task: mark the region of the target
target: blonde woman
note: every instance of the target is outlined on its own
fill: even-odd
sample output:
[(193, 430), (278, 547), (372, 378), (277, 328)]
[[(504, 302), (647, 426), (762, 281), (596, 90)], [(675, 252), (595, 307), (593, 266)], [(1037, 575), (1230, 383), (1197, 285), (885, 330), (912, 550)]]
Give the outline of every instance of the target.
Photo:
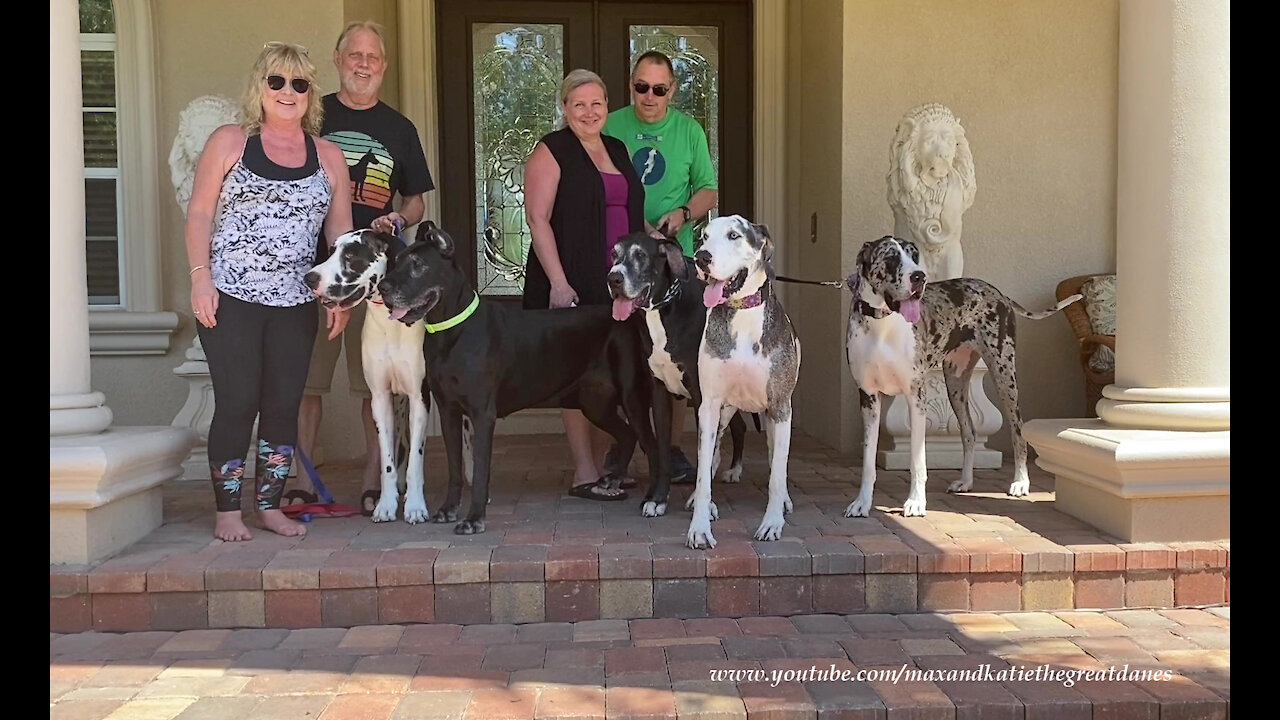
[[(523, 308), (560, 308), (583, 304), (610, 304), (606, 281), (612, 247), (620, 236), (647, 229), (643, 219), (644, 191), (622, 141), (600, 134), (608, 115), (607, 92), (601, 78), (590, 70), (578, 69), (569, 73), (560, 84), (563, 127), (542, 137), (529, 157), (525, 170), (525, 212), (532, 239), (523, 298)], [(569, 494), (589, 500), (623, 500), (627, 494), (607, 477), (603, 462), (609, 436), (592, 426), (580, 410), (562, 410), (566, 433), (575, 464), (575, 480)]]
[[(287, 537), (305, 534), (305, 526), (284, 516), (278, 507), (297, 441), (297, 414), (318, 322), (303, 275), (314, 265), (317, 235), (322, 231), (331, 247), (339, 234), (353, 229), (346, 162), (338, 146), (317, 137), (322, 119), (315, 68), (303, 47), (274, 41), (263, 47), (250, 74), (243, 102), (244, 124), (219, 126), (208, 139), (198, 164), (186, 223), (185, 242), (190, 268), (192, 309), (209, 366), (216, 406), (209, 433), (208, 449), (216, 506), (215, 536), (227, 542), (252, 539), (240, 508), (245, 457), (255, 416), (259, 429), (256, 457), (255, 509), (264, 528)], [(347, 323), (346, 312), (330, 311), (325, 321), (334, 337)]]

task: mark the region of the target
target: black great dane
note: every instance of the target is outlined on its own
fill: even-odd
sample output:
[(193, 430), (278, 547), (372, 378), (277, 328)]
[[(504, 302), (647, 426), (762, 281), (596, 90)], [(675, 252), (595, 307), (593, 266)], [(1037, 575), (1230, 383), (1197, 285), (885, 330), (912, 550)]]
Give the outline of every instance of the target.
[(489, 488), (495, 419), (526, 408), (579, 408), (592, 423), (609, 433), (618, 445), (607, 461), (608, 482), (620, 484), (638, 441), (649, 459), (650, 477), (657, 477), (657, 452), (648, 416), (650, 397), (648, 371), (643, 367), (638, 325), (613, 321), (610, 308), (602, 305), (530, 311), (480, 298), (454, 260), (454, 243), (448, 234), (427, 220), (418, 227), (416, 242), (396, 255), (394, 265), (377, 287), (393, 318), (408, 324), (426, 320), (427, 332), (423, 346), (427, 372), (425, 381), (438, 406), (448, 462), (449, 484), (445, 502), (431, 518), (433, 522), (456, 522), (463, 481), (463, 416), (469, 417), (473, 426), (474, 465), (470, 506), (466, 518), (454, 527), (455, 534), (482, 533)]

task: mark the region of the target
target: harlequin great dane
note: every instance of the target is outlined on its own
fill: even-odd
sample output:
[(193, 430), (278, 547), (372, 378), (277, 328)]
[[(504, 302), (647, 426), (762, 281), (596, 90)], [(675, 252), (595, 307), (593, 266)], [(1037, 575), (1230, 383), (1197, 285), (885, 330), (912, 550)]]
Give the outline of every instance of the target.
[(801, 355), (799, 340), (773, 289), (774, 273), (771, 262), (774, 246), (766, 227), (736, 215), (712, 219), (703, 230), (703, 245), (695, 254), (695, 266), (707, 284), (702, 297), (707, 313), (697, 364), (703, 398), (698, 410), (699, 445), (696, 487), (692, 497), (693, 517), (686, 537), (690, 548), (715, 547), (710, 522), (716, 512), (710, 494), (711, 473), (717, 437), (737, 410), (763, 413), (769, 451), (770, 471), (767, 508), (754, 538), (761, 540), (778, 540), (785, 523), (784, 514), (793, 508), (786, 484), (792, 414), (792, 395), (797, 381)]
[[(614, 247), (611, 267), (607, 280), (613, 302), (614, 320), (625, 321), (637, 310), (643, 310), (646, 332), (641, 334), (644, 356), (654, 380), (653, 415), (658, 445), (660, 476), (651, 479), (641, 511), (644, 517), (656, 517), (665, 514), (671, 481), (671, 410), (673, 397), (689, 398), (696, 409), (702, 398), (698, 376), (698, 355), (702, 340), (707, 312), (703, 304), (704, 283), (691, 274), (680, 245), (669, 237), (660, 240), (640, 232), (621, 237)], [(722, 477), (727, 483), (740, 481), (746, 425), (740, 413), (735, 413), (729, 423), (732, 445), (732, 461)]]
[(639, 328), (632, 322), (614, 322), (608, 306), (594, 305), (556, 309), (526, 310), (480, 297), (455, 261), (453, 239), (429, 220), (419, 225), (416, 242), (399, 252), (378, 289), (393, 318), (409, 325), (425, 319), (429, 331), (418, 352), (426, 358), (428, 383), (439, 412), (449, 467), (449, 487), (445, 502), (431, 518), (434, 523), (458, 521), (462, 484), (463, 418), (470, 418), (474, 428), (474, 468), (470, 504), (465, 518), (453, 527), (456, 535), (484, 532), (496, 419), (532, 407), (580, 409), (591, 422), (614, 437), (618, 447), (606, 461), (607, 475), (600, 480), (610, 489), (620, 486), (638, 440), (650, 461), (650, 478), (658, 475), (653, 435), (649, 417), (649, 383), (640, 352)]
[(408, 449), (404, 512), (406, 522), (414, 524), (426, 521), (429, 513), (424, 494), (423, 456), (428, 418), (428, 407), (424, 390), (425, 364), (422, 351), (425, 328), (420, 324), (407, 326), (392, 319), (378, 297), (377, 286), (388, 270), (390, 251), (396, 239), (390, 235), (366, 229), (347, 233), (339, 237), (329, 258), (306, 274), (305, 281), (326, 307), (349, 309), (365, 301), (369, 302), (361, 338), (361, 355), (365, 380), (372, 393), (371, 406), (378, 437), (381, 460), (381, 493), (372, 515), (374, 522), (393, 521), (396, 517), (399, 497), (396, 466), (395, 417), (392, 404), (392, 392), (409, 397), (410, 444)]
[(887, 236), (864, 244), (857, 257), (855, 271), (845, 281), (853, 295), (847, 329), (847, 362), (859, 390), (864, 431), (862, 484), (857, 498), (846, 507), (845, 517), (868, 516), (872, 503), (880, 413), (879, 394), (907, 396), (911, 430), (910, 491), (903, 508), (904, 516), (925, 516), (925, 372), (941, 366), (951, 406), (961, 426), (964, 465), (959, 478), (948, 487), (948, 492), (965, 492), (972, 488), (975, 432), (970, 412), (969, 380), (979, 357), (985, 361), (1004, 406), (1013, 437), (1015, 472), (1008, 494), (1021, 497), (1029, 492), (1026, 445), (1018, 408), (1014, 349), (1015, 314), (1032, 319), (1047, 318), (1083, 296), (1073, 295), (1046, 312), (1030, 313), (990, 284), (974, 278), (958, 278), (929, 284), (915, 243)]

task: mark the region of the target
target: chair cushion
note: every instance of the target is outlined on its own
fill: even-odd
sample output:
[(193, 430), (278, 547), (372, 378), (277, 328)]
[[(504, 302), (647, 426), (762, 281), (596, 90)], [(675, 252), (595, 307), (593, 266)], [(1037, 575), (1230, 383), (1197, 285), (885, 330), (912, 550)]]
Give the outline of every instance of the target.
[[(1115, 306), (1116, 302), (1116, 275), (1102, 275), (1085, 281), (1081, 287), (1081, 292), (1084, 296), (1085, 309), (1090, 321), (1092, 331), (1096, 334), (1114, 336), (1116, 320)], [(1096, 372), (1113, 372), (1115, 367), (1115, 356), (1111, 348), (1099, 345), (1090, 356), (1089, 367)]]

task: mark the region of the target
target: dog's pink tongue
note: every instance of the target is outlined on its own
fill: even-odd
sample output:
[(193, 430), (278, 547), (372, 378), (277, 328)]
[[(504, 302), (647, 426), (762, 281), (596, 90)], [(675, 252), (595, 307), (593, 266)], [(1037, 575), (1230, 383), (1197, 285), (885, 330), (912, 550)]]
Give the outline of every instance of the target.
[(390, 312), (390, 318), (393, 320), (399, 321), (408, 313), (409, 309), (406, 305), (401, 307), (395, 308)]
[(624, 298), (618, 298), (613, 301), (612, 317), (617, 321), (623, 321), (627, 320), (634, 310), (635, 306), (632, 300)]
[(724, 303), (728, 300), (724, 295), (724, 290), (728, 280), (718, 280), (707, 285), (704, 294), (704, 305), (708, 308), (712, 308)]
[(902, 301), (900, 305), (900, 312), (906, 320), (914, 324), (919, 322), (921, 318), (921, 301), (917, 299)]

